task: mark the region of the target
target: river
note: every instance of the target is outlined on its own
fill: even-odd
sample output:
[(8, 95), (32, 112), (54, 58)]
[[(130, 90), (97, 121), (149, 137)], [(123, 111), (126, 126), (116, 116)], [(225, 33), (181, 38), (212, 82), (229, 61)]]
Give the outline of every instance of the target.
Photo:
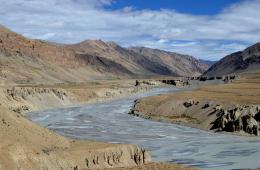
[(192, 128), (166, 123), (147, 120), (129, 115), (127, 114), (133, 105), (135, 100), (142, 97), (174, 92), (178, 89), (170, 88), (160, 88), (144, 93), (136, 94), (127, 98), (112, 101), (67, 108), (28, 113), (27, 116), (33, 121), (38, 123), (43, 126), (53, 130), (62, 135), (73, 138), (91, 140), (114, 143), (127, 143), (136, 144), (149, 150), (154, 161), (164, 161), (183, 164), (203, 169), (234, 169), (255, 168), (260, 167), (260, 138), (250, 137), (241, 137), (207, 132)]

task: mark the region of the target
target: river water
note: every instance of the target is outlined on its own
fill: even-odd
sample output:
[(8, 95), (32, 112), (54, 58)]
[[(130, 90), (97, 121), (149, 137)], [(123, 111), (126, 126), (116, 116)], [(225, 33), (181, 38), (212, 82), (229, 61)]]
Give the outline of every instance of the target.
[(127, 114), (133, 105), (135, 99), (143, 97), (173, 92), (177, 89), (161, 88), (145, 93), (140, 93), (127, 98), (105, 102), (61, 109), (43, 111), (39, 112), (29, 113), (27, 115), (31, 120), (38, 123), (43, 126), (53, 130), (60, 134), (68, 137), (106, 142), (115, 143), (129, 143), (136, 144), (147, 149), (151, 152), (153, 160), (158, 161), (164, 161), (178, 163), (203, 169), (234, 169), (255, 168), (260, 167), (260, 138), (248, 137), (239, 137), (227, 135), (211, 133), (192, 128), (166, 123), (147, 120), (129, 115)]

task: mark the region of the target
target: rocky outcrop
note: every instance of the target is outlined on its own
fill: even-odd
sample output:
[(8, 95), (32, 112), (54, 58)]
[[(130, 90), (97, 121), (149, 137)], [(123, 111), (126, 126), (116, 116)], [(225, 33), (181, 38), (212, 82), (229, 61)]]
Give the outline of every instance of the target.
[(81, 169), (85, 168), (88, 169), (99, 169), (108, 168), (136, 166), (143, 165), (148, 163), (151, 162), (151, 157), (149, 153), (145, 150), (135, 146), (131, 145), (120, 145), (122, 146), (107, 148), (100, 150), (98, 149), (94, 151), (87, 151), (86, 155), (84, 158), (84, 163), (85, 164), (76, 166)]
[(182, 104), (187, 108), (188, 108), (194, 105), (198, 105), (199, 103), (199, 101), (196, 101), (192, 99), (190, 99), (186, 101)]
[(239, 79), (239, 75), (235, 75), (231, 74), (231, 75), (215, 76), (201, 76), (197, 78), (192, 78), (195, 79), (196, 79), (200, 81), (204, 81), (215, 80), (221, 80), (226, 83), (230, 83), (235, 80), (238, 79)]
[(125, 162), (127, 164), (128, 161), (130, 165), (142, 165), (151, 161), (151, 158), (147, 151), (142, 149), (130, 147), (129, 148), (125, 148), (126, 150), (125, 152), (124, 149), (122, 149), (114, 150), (114, 149), (109, 152), (97, 153), (91, 154), (87, 157), (85, 158), (86, 164), (86, 168), (97, 168), (99, 165), (106, 164), (111, 167), (115, 167)]
[(160, 85), (162, 84), (158, 81), (154, 80), (136, 80), (136, 82), (135, 86), (155, 86)]
[(173, 86), (180, 87), (190, 86), (196, 84), (194, 85), (212, 84), (217, 83), (215, 84), (224, 83), (230, 83), (234, 81), (235, 80), (239, 79), (239, 76), (237, 75), (227, 75), (223, 76), (207, 77), (200, 76), (202, 77), (185, 77), (173, 79), (157, 80), (136, 80), (136, 86), (150, 86), (163, 85), (161, 84)]
[(181, 78), (183, 79), (169, 80), (160, 80), (162, 83), (170, 85), (173, 85), (177, 87), (181, 87), (190, 85), (190, 81), (186, 78)]
[(211, 130), (217, 132), (230, 132), (245, 135), (253, 135), (258, 136), (260, 128), (260, 105), (243, 105), (227, 103), (223, 103), (218, 101), (210, 100), (199, 100), (194, 98), (182, 99), (177, 97), (169, 98), (167, 96), (161, 95), (162, 96), (157, 96), (136, 100), (135, 104), (129, 113), (131, 115), (144, 118), (174, 123), (188, 126), (198, 128), (205, 130)]
[(10, 89), (8, 89), (6, 90), (7, 96), (14, 100), (19, 101), (23, 99), (25, 99), (29, 97), (30, 96), (34, 96), (40, 94), (40, 95), (53, 93), (57, 97), (61, 100), (63, 100), (68, 96), (67, 92), (61, 89), (49, 88), (39, 88), (29, 87), (31, 88), (25, 87), (14, 87)]
[(135, 86), (152, 86), (167, 85), (179, 87), (182, 87), (190, 85), (190, 83), (188, 79), (184, 78), (180, 79), (176, 79), (172, 80), (174, 79), (160, 80), (136, 80), (136, 82)]
[(13, 88), (4, 89), (0, 89), (1, 93), (3, 92), (3, 95), (0, 95), (0, 100), (7, 103), (6, 106), (8, 106), (9, 110), (13, 111), (17, 113), (23, 113), (28, 112), (33, 110), (42, 109), (45, 107), (50, 108), (54, 106), (60, 106), (60, 107), (73, 104), (75, 101), (73, 94), (67, 92), (66, 90), (57, 88), (32, 87), (11, 87)]
[(211, 129), (214, 130), (221, 131), (234, 132), (238, 132), (243, 131), (246, 133), (258, 136), (259, 134), (259, 119), (258, 117), (260, 113), (260, 109), (259, 111), (260, 106), (255, 106), (250, 105), (252, 106), (239, 106), (229, 109), (224, 109), (220, 106), (215, 107), (215, 114), (219, 116), (218, 117), (214, 122), (212, 122), (213, 125)]

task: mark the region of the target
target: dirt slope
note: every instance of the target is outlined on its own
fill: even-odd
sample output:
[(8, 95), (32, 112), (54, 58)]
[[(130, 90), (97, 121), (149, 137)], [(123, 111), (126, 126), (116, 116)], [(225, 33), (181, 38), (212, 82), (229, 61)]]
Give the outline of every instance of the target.
[(0, 105), (1, 110), (0, 119), (0, 136), (1, 140), (0, 147), (0, 169), (7, 170), (20, 169), (73, 169), (76, 167), (80, 169), (86, 168), (106, 168), (128, 166), (142, 165), (142, 164), (150, 161), (149, 154), (144, 150), (142, 150), (135, 146), (131, 145), (117, 145), (93, 142), (81, 141), (76, 141), (64, 138), (46, 129), (40, 127), (25, 119), (19, 114), (8, 112)]

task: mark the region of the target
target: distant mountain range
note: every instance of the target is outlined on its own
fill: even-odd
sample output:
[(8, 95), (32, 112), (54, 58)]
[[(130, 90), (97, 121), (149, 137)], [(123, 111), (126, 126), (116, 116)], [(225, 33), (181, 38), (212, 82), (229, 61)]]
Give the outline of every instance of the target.
[(207, 64), (205, 65), (211, 66), (217, 62), (218, 61), (213, 61), (207, 60), (199, 59), (200, 63)]
[(104, 42), (100, 40), (89, 40), (77, 44), (69, 45), (60, 44), (37, 40), (28, 39), (0, 25), (0, 83), (10, 82), (17, 83), (43, 83), (76, 82), (80, 82), (88, 80), (99, 79), (130, 78), (156, 76), (197, 76), (201, 74), (209, 68), (208, 64), (197, 59), (191, 56), (170, 52), (142, 47), (124, 48), (113, 42)]
[(229, 55), (225, 57), (211, 66), (203, 75), (204, 76), (219, 76), (231, 74), (237, 74), (245, 72), (249, 72), (253, 71), (260, 70), (260, 43), (258, 43), (254, 45), (249, 47), (243, 51), (240, 51)]

